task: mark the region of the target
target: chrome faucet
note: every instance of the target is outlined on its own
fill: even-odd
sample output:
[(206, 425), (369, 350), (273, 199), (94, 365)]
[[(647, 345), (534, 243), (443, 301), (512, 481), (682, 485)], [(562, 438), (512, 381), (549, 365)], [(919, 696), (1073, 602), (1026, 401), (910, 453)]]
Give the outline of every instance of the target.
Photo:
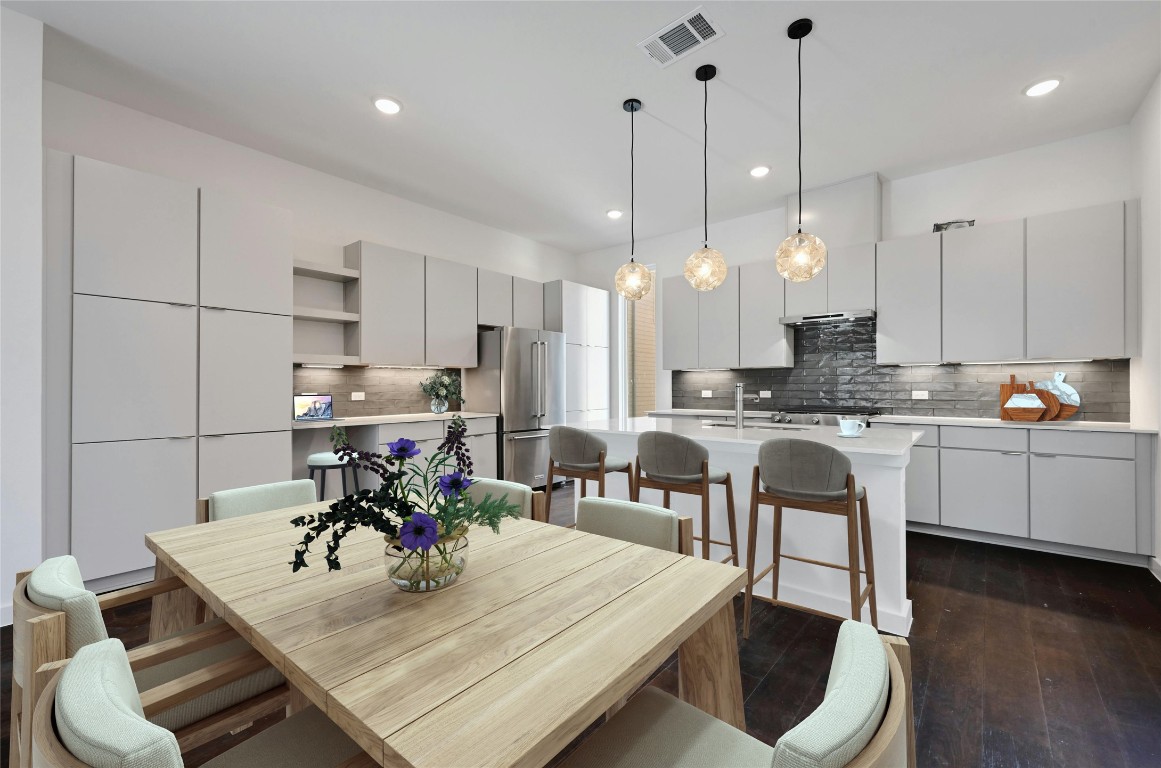
[[(742, 381), (735, 384), (735, 426), (739, 429), (743, 427), (744, 419), (744, 408), (746, 396), (744, 393), (744, 385)], [(760, 396), (751, 395), (756, 402), (760, 402)]]

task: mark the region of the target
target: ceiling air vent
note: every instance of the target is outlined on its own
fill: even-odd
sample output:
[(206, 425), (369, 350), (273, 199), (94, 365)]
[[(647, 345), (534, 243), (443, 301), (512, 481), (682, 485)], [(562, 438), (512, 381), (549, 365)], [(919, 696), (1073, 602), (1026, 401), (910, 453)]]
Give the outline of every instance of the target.
[(662, 68), (666, 67), (725, 34), (704, 15), (701, 6), (664, 27), (653, 35), (638, 43), (637, 47), (642, 50)]

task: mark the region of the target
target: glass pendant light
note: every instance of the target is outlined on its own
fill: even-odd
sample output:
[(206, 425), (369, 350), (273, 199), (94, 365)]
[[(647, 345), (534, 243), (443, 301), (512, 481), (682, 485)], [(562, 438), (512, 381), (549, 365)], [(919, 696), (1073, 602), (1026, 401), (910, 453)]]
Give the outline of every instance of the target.
[(635, 301), (644, 298), (652, 290), (653, 274), (647, 267), (635, 262), (635, 132), (634, 117), (636, 112), (641, 110), (643, 106), (639, 99), (628, 99), (623, 104), (623, 109), (630, 113), (631, 133), (630, 156), (631, 164), (631, 199), (630, 214), (631, 236), (631, 259), (617, 270), (615, 277), (615, 287), (618, 294), (628, 300)]
[(703, 247), (696, 251), (687, 258), (684, 268), (684, 276), (691, 286), (700, 291), (710, 291), (721, 285), (727, 277), (727, 266), (722, 253), (708, 246), (708, 81), (716, 77), (716, 67), (712, 65), (702, 65), (696, 70), (695, 77), (703, 83), (705, 92), (703, 111), (704, 135), (703, 139), (704, 219)]
[(808, 19), (799, 19), (789, 26), (787, 32), (788, 38), (798, 40), (798, 172), (799, 176), (798, 193), (798, 228), (797, 233), (790, 235), (779, 245), (776, 255), (776, 269), (783, 278), (792, 282), (803, 282), (808, 281), (820, 273), (826, 264), (827, 250), (822, 240), (815, 235), (802, 231), (801, 225), (802, 219), (802, 86), (801, 61), (802, 39), (812, 31), (812, 21)]

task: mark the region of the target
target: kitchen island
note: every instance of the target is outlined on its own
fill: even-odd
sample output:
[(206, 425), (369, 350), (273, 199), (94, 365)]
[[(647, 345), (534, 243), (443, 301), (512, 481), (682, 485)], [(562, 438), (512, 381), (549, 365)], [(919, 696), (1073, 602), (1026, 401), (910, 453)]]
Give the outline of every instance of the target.
[[(637, 456), (637, 436), (653, 429), (688, 436), (708, 448), (710, 464), (733, 474), (741, 566), (745, 565), (752, 474), (760, 443), (773, 438), (807, 439), (835, 447), (850, 458), (856, 481), (867, 488), (875, 563), (879, 626), (884, 631), (906, 636), (911, 625), (911, 603), (906, 594), (906, 547), (905, 473), (912, 446), (922, 433), (903, 430), (867, 430), (858, 438), (839, 438), (837, 426), (753, 425), (738, 429), (732, 426), (711, 426), (695, 419), (642, 417), (633, 419), (591, 421), (574, 425), (600, 435), (609, 445), (609, 454), (631, 460)], [(846, 572), (783, 559), (779, 598), (815, 610), (846, 617), (850, 615), (849, 581)], [(783, 521), (782, 552), (788, 554), (839, 563), (847, 562), (845, 524), (837, 517), (786, 508)], [(765, 506), (760, 510), (757, 537), (756, 571), (763, 569), (772, 559), (772, 509)], [(728, 540), (724, 486), (713, 486), (711, 504), (711, 528), (715, 539)], [(671, 508), (694, 518), (695, 532), (700, 528), (700, 501), (694, 496), (673, 493)], [(612, 474), (605, 490), (608, 497), (628, 499), (627, 482)], [(770, 576), (755, 586), (755, 596), (770, 598), (772, 581)], [(661, 492), (645, 489), (641, 496), (641, 502), (661, 505)], [(728, 548), (714, 544), (711, 556), (719, 560), (728, 554)], [(869, 613), (864, 607), (863, 619), (869, 622)]]

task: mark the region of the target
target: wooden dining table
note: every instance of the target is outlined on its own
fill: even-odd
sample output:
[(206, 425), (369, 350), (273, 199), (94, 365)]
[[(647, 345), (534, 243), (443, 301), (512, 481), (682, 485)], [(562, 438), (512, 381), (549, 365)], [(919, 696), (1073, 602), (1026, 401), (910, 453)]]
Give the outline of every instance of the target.
[(325, 502), (149, 534), (145, 543), (156, 555), (158, 577), (178, 576), (189, 588), (155, 601), (152, 634), (163, 634), (195, 624), (207, 608), (223, 618), (286, 676), (292, 686), (326, 714), (381, 765), (406, 767), (537, 766), (545, 764), (609, 709), (615, 708), (677, 651), (681, 698), (737, 728), (745, 728), (733, 603), (747, 576), (743, 569), (525, 519), (504, 521), (498, 534), (484, 528), (470, 530), (468, 565), (455, 584), (434, 592), (407, 594), (387, 581), (383, 537), (363, 528), (347, 537), (340, 551), (342, 570), (328, 571), (322, 556), (328, 536), (312, 547), (311, 566), (293, 574), (289, 562), (304, 530), (291, 527), (290, 518), (327, 508)]

